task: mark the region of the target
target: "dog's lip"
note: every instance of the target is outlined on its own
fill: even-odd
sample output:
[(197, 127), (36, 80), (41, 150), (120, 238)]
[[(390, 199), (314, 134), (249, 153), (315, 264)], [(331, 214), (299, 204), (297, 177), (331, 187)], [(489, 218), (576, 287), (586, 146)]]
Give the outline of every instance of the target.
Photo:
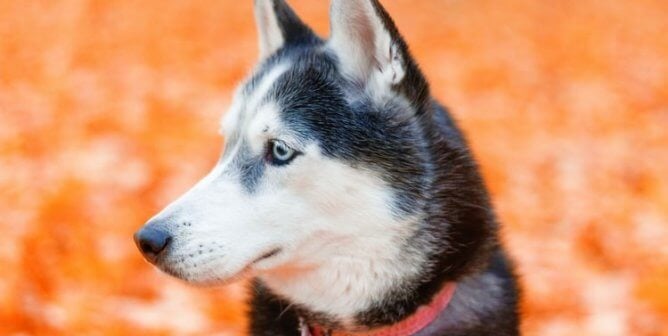
[(274, 248), (263, 254), (252, 262), (251, 261), (251, 265), (256, 264), (262, 261), (270, 258), (275, 256), (279, 254), (282, 250), (281, 248)]
[(165, 263), (164, 257), (156, 260), (155, 265), (164, 272), (172, 276), (183, 280), (190, 283), (204, 285), (218, 285), (227, 283), (244, 277), (249, 274), (252, 274), (254, 265), (271, 258), (281, 253), (283, 249), (279, 247), (269, 250), (258, 257), (251, 262), (247, 264), (241, 269), (230, 274), (224, 278), (218, 278), (214, 280), (200, 281), (191, 279), (184, 271), (174, 267), (168, 263)]

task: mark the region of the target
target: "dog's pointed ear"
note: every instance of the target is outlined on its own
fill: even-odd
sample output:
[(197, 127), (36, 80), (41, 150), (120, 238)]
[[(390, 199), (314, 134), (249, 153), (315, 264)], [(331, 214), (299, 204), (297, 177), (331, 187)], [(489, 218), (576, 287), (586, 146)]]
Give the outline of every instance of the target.
[(312, 42), (318, 38), (309, 27), (303, 23), (300, 19), (284, 0), (255, 0), (255, 15), (259, 38), (260, 59), (264, 59), (271, 55), (284, 46), (291, 43), (299, 43)]
[(388, 79), (395, 83), (401, 81), (405, 73), (404, 64), (406, 56), (401, 48), (404, 44), (391, 18), (376, 0), (332, 0), (330, 14), (331, 29), (330, 46), (336, 52), (344, 72), (353, 77), (366, 77), (373, 71), (377, 69), (388, 73)]
[(390, 88), (403, 93), (414, 102), (423, 103), (428, 97), (428, 86), (416, 63), (411, 56), (407, 46), (390, 16), (377, 0), (332, 0), (330, 12), (331, 35), (327, 46), (337, 55), (342, 72), (350, 78), (367, 86), (371, 84), (376, 87), (381, 84), (383, 90)]

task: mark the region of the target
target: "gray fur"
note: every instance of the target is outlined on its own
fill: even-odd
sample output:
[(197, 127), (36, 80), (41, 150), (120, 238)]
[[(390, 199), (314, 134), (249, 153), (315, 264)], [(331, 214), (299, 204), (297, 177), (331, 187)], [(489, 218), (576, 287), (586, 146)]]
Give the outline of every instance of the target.
[[(517, 309), (519, 294), (512, 266), (498, 240), (498, 224), (486, 189), (465, 139), (446, 109), (430, 96), (429, 86), (392, 20), (377, 0), (349, 0), (369, 1), (377, 18), (390, 38), (391, 58), (401, 59), (401, 79), (386, 88), (365, 82), (364, 77), (349, 75), (350, 68), (343, 72), (342, 58), (298, 18), (283, 0), (255, 0), (266, 6), (269, 1), (284, 44), (262, 59), (255, 72), (239, 92), (258, 101), (274, 103), (281, 123), (301, 144), (317, 146), (324, 157), (362, 172), (369, 172), (381, 179), (391, 197), (383, 218), (407, 222), (411, 231), (394, 244), (400, 252), (395, 264), (419, 269), (409, 273), (395, 266), (392, 271), (403, 276), (390, 278), (393, 285), (380, 288), (385, 292), (366, 303), (346, 321), (334, 315), (299, 304), (279, 295), (266, 283), (257, 279), (253, 282), (251, 305), (251, 334), (256, 335), (298, 335), (298, 319), (332, 329), (340, 329), (352, 324), (356, 329), (371, 329), (394, 324), (408, 317), (437, 294), (446, 282), (458, 282), (458, 288), (451, 303), (432, 324), (418, 334), (459, 336), (488, 335), (512, 336), (518, 334), (519, 318)], [(220, 174), (229, 180), (230, 176), (239, 181), (245, 193), (252, 196), (265, 181), (268, 169), (267, 149), (253, 151), (247, 139), (234, 132), (228, 135), (224, 160), (231, 162)], [(272, 70), (288, 64), (287, 70), (271, 81), (269, 89), (257, 95), (258, 88)], [(253, 119), (257, 106), (240, 106), (241, 125)], [(174, 226), (177, 217), (164, 217), (148, 222), (153, 228)], [(180, 256), (182, 265), (191, 265), (193, 257)], [(152, 261), (160, 266), (160, 258), (154, 255)], [(180, 276), (180, 272), (167, 268), (167, 272)], [(227, 254), (226, 246), (217, 246)], [(182, 231), (172, 230), (174, 235)]]
[[(310, 43), (280, 50), (264, 65), (269, 67), (283, 59), (289, 59), (294, 66), (272, 88), (273, 99), (280, 102), (282, 120), (307, 141), (317, 141), (326, 155), (359, 168), (378, 172), (395, 191), (395, 210), (397, 216), (421, 216), (423, 228), (413, 237), (406, 237), (405, 251), (415, 250), (429, 256), (421, 278), (407, 279), (388, 292), (386, 297), (359, 314), (359, 323), (372, 327), (378, 327), (395, 322), (429, 300), (444, 281), (460, 281), (459, 289), (443, 318), (419, 335), (514, 335), (518, 333), (517, 290), (510, 265), (505, 259), (496, 239), (496, 222), (483, 185), (463, 137), (446, 111), (428, 97), (428, 87), (390, 19), (377, 2), (373, 1), (397, 39), (408, 65), (408, 78), (394, 89), (411, 103), (407, 106), (403, 100), (390, 99), (379, 105), (366, 95), (357, 82), (350, 82), (339, 70), (336, 56), (322, 50), (322, 41), (311, 39)], [(298, 315), (335, 329), (339, 325), (334, 317), (293, 305)], [(492, 262), (491, 256), (501, 261)]]

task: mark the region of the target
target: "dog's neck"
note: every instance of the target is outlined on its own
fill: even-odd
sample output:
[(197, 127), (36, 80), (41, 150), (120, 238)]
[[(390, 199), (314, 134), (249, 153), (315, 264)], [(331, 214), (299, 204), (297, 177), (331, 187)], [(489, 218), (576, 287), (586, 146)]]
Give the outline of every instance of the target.
[[(513, 286), (508, 277), (509, 270), (501, 254), (497, 251), (492, 258), (488, 266), (483, 271), (466, 276), (455, 282), (445, 282), (443, 287), (438, 291), (426, 302), (418, 305), (418, 310), (407, 309), (403, 314), (396, 315), (396, 309), (408, 307), (405, 303), (387, 301), (384, 308), (387, 315), (392, 317), (392, 322), (385, 322), (380, 324), (366, 323), (345, 325), (345, 321), (339, 320), (332, 316), (313, 310), (278, 293), (285, 305), (285, 310), (293, 310), (309, 326), (318, 325), (322, 331), (334, 330), (333, 336), (344, 334), (354, 334), (358, 332), (381, 330), (388, 326), (398, 326), (404, 328), (417, 320), (419, 323), (428, 322), (415, 336), (442, 335), (466, 326), (471, 321), (493, 317), (504, 311), (502, 307), (515, 303), (516, 298), (513, 293)], [(414, 318), (420, 308), (432, 305), (435, 299), (448, 290), (447, 284), (456, 285), (453, 295), (447, 299), (447, 304), (431, 306), (433, 312), (438, 312), (437, 316), (428, 316), (425, 321), (423, 317)], [(500, 316), (509, 323), (516, 322), (516, 316), (511, 314)], [(342, 301), (350, 302), (353, 298), (347, 297), (340, 297)], [(323, 288), (323, 294), (329, 292)], [(314, 297), (319, 297), (318, 293), (314, 293)], [(389, 294), (388, 299), (393, 296)]]
[(386, 307), (392, 300), (411, 297), (419, 282), (420, 273), (428, 262), (420, 254), (401, 251), (406, 248), (396, 242), (384, 244), (375, 243), (340, 249), (337, 253), (322, 253), (326, 258), (319, 261), (318, 266), (313, 268), (290, 268), (264, 274), (259, 277), (272, 291), (294, 305), (301, 315), (309, 321), (330, 328), (349, 330), (366, 329), (368, 324), (360, 320), (360, 316), (379, 306)]
[(302, 319), (300, 321), (300, 331), (303, 336), (353, 336), (357, 335), (362, 336), (398, 336), (413, 335), (433, 323), (447, 307), (453, 297), (456, 287), (456, 283), (451, 282), (445, 284), (439, 293), (432, 299), (430, 303), (422, 306), (413, 314), (403, 320), (391, 325), (353, 334), (345, 332), (340, 332), (331, 330), (327, 330), (318, 325), (310, 325)]

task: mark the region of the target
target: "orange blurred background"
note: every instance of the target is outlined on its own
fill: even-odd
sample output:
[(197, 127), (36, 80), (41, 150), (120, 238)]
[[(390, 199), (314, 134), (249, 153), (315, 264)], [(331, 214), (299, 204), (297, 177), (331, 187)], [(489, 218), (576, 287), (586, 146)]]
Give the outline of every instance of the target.
[[(0, 0), (0, 249), (0, 334), (184, 335), (193, 334), (240, 335), (244, 327), (243, 284), (217, 289), (192, 288), (161, 274), (142, 260), (130, 236), (146, 219), (193, 184), (214, 164), (222, 147), (217, 132), (219, 118), (230, 102), (231, 90), (255, 62), (257, 51), (251, 1)], [(640, 0), (628, 1), (586, 0), (543, 1), (523, 0), (385, 0), (432, 84), (434, 95), (449, 106), (471, 140), (504, 226), (504, 239), (518, 263), (525, 291), (523, 328), (526, 335), (668, 335), (668, 0)], [(292, 0), (295, 9), (320, 32), (327, 35), (327, 1)]]

